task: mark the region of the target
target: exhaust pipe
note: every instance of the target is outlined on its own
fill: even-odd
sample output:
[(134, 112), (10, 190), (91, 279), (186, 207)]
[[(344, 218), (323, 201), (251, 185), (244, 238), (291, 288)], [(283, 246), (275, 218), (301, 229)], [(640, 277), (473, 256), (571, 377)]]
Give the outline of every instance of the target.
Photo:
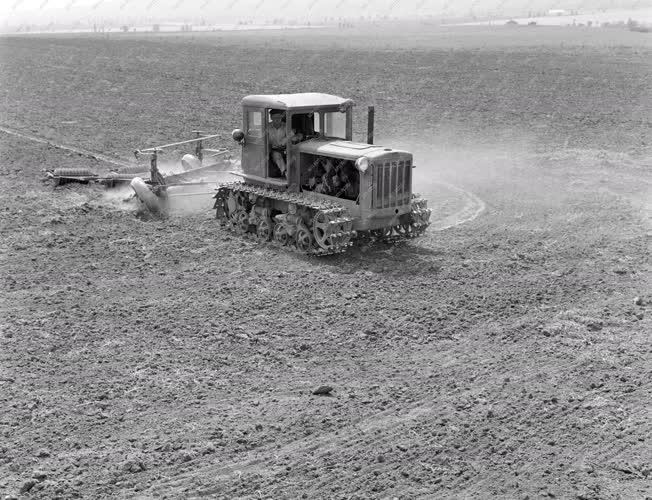
[(374, 136), (374, 115), (375, 111), (374, 106), (368, 106), (368, 110), (367, 131), (367, 144), (373, 144)]

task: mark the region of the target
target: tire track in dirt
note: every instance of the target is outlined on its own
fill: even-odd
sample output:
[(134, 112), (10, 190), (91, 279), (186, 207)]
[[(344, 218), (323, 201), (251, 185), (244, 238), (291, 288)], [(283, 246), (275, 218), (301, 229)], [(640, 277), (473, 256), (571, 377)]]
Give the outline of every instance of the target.
[[(190, 485), (200, 470), (208, 475), (214, 483), (220, 483), (245, 473), (260, 473), (264, 470), (264, 476), (273, 476), (276, 470), (284, 469), (287, 464), (275, 465), (269, 462), (282, 455), (304, 457), (308, 454), (314, 458), (333, 451), (351, 447), (356, 444), (352, 440), (357, 436), (364, 436), (381, 430), (394, 429), (405, 423), (430, 414), (438, 408), (442, 408), (442, 404), (432, 405), (418, 405), (401, 414), (397, 414), (396, 409), (391, 409), (377, 413), (372, 417), (366, 418), (347, 426), (349, 431), (341, 432), (347, 428), (339, 428), (337, 432), (329, 432), (318, 437), (313, 435), (286, 443), (284, 446), (269, 451), (271, 452), (261, 457), (261, 450), (255, 448), (249, 453), (258, 457), (243, 460), (224, 465), (208, 465), (203, 467), (192, 469), (173, 479), (166, 481), (159, 481), (155, 488), (155, 492), (163, 492)], [(374, 443), (391, 439), (397, 432), (390, 434), (384, 433), (375, 439), (364, 441), (367, 446)], [(214, 486), (197, 491), (196, 497), (209, 496), (218, 492)], [(295, 464), (302, 459), (298, 459), (290, 462)]]
[(452, 214), (446, 216), (439, 220), (431, 222), (430, 228), (438, 231), (442, 231), (471, 221), (478, 217), (486, 208), (485, 203), (478, 197), (472, 193), (454, 185), (444, 182), (438, 182), (435, 184), (443, 186), (452, 191), (458, 194), (463, 201), (463, 206), (459, 210)]
[[(249, 457), (227, 464), (207, 464), (181, 472), (175, 465), (168, 469), (168, 473), (178, 470), (180, 474), (176, 477), (158, 482), (153, 492), (169, 492), (181, 488), (192, 487), (194, 480), (199, 474), (203, 477), (210, 477), (212, 483), (221, 486), (207, 486), (203, 488), (195, 484), (197, 490), (190, 497), (202, 497), (214, 495), (222, 491), (225, 482), (245, 474), (258, 474), (264, 477), (269, 477), (291, 465), (293, 469), (303, 463), (306, 456), (311, 456), (313, 460), (326, 456), (330, 453), (354, 448), (360, 445), (367, 449), (379, 446), (387, 442), (396, 442), (396, 437), (400, 435), (405, 426), (430, 417), (437, 412), (449, 412), (460, 398), (459, 394), (443, 394), (429, 402), (421, 400), (400, 410), (395, 407), (358, 420), (335, 430), (318, 436), (312, 435), (287, 442), (279, 447), (267, 450), (257, 448), (246, 451)], [(513, 436), (501, 443), (503, 447), (509, 446), (513, 448), (512, 454), (527, 445), (542, 431), (534, 425), (525, 435)], [(538, 373), (512, 378), (512, 383), (518, 386), (524, 386), (537, 379)], [(559, 376), (572, 371), (572, 361), (556, 367), (554, 371)], [(492, 471), (480, 480), (484, 483), (489, 483), (493, 479), (500, 477), (500, 471)], [(614, 450), (614, 444), (619, 440), (614, 437), (603, 441), (602, 446)], [(374, 463), (362, 468), (362, 472), (370, 472), (383, 466)], [(500, 363), (495, 358), (484, 358), (485, 363)], [(451, 484), (464, 488), (462, 480), (454, 480)], [(278, 463), (279, 457), (299, 457)], [(432, 354), (422, 353), (421, 359), (430, 359)], [(578, 449), (586, 451), (590, 449), (592, 445), (588, 444)], [(183, 465), (188, 468), (193, 462)], [(157, 468), (156, 472), (160, 474), (162, 469)]]
[(118, 167), (128, 167), (134, 165), (131, 163), (110, 157), (101, 153), (92, 151), (84, 148), (66, 145), (41, 137), (29, 134), (27, 134), (5, 126), (0, 126), (0, 131), (12, 135), (35, 142), (41, 143), (59, 149), (75, 153), (79, 155), (87, 157), (117, 166)]
[[(289, 460), (294, 465), (302, 462), (305, 456), (321, 457), (330, 452), (355, 447), (358, 443), (356, 438), (368, 437), (363, 442), (365, 447), (390, 440), (400, 433), (400, 428), (407, 423), (427, 416), (437, 411), (448, 407), (457, 396), (452, 395), (429, 404), (422, 400), (410, 405), (406, 405), (401, 409), (391, 408), (357, 420), (334, 431), (325, 433), (320, 436), (312, 435), (288, 441), (280, 446), (267, 450), (256, 448), (247, 451), (248, 458), (244, 458), (229, 464), (207, 464), (181, 472), (179, 465), (167, 468), (168, 474), (177, 471), (178, 476), (159, 481), (153, 489), (154, 493), (170, 492), (176, 489), (190, 486), (200, 470), (216, 484), (247, 473), (258, 473), (267, 477), (272, 476), (279, 470), (285, 468), (286, 464), (278, 465), (274, 464), (280, 456), (297, 457)], [(431, 361), (438, 356), (442, 358), (439, 366), (443, 368), (452, 364), (452, 358), (447, 354), (437, 351), (437, 355), (422, 353), (414, 358)], [(199, 497), (216, 494), (215, 487), (209, 487), (196, 491), (194, 496)], [(181, 467), (191, 466), (193, 462), (188, 462)], [(157, 468), (156, 473), (161, 474), (163, 468)]]
[[(473, 491), (477, 491), (479, 487), (486, 486), (486, 492), (492, 485), (499, 484), (502, 472), (495, 469), (484, 473), (482, 477), (476, 480), (472, 485), (466, 486), (461, 479), (455, 479), (448, 485), (459, 495), (463, 496), (466, 494), (470, 495)], [(627, 450), (631, 448), (630, 444), (613, 435), (610, 439), (606, 439), (601, 442), (601, 448), (609, 451), (604, 453), (599, 457), (606, 462), (613, 459)], [(531, 445), (532, 440), (538, 435), (539, 429), (534, 429), (527, 433), (512, 437), (501, 443), (502, 448), (513, 446), (511, 454), (516, 455), (516, 452)], [(597, 446), (592, 443), (588, 443), (581, 446), (574, 446), (573, 451), (575, 457), (582, 457), (582, 461), (586, 461), (586, 453)], [(646, 408), (629, 414), (630, 418), (636, 416), (641, 416), (647, 413)], [(519, 466), (518, 471), (525, 472), (530, 465), (526, 463)], [(563, 415), (572, 414), (572, 411), (568, 411)], [(595, 465), (597, 463), (589, 461)], [(480, 469), (479, 466), (473, 468)]]

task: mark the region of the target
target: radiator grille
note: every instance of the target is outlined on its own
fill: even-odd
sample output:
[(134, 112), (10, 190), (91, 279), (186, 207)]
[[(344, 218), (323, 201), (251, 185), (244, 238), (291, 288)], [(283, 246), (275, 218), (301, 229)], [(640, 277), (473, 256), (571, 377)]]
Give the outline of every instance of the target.
[(385, 208), (405, 205), (410, 202), (411, 190), (411, 160), (394, 160), (374, 164), (374, 179), (375, 187), (374, 191), (373, 208)]

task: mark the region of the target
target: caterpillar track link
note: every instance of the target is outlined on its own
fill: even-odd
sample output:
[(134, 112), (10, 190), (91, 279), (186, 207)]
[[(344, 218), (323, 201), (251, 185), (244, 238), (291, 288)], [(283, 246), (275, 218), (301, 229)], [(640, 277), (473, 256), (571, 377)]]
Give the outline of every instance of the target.
[(427, 207), (427, 200), (421, 198), (415, 193), (412, 200), (412, 207), (409, 215), (404, 222), (398, 225), (372, 230), (367, 232), (363, 235), (373, 240), (391, 243), (422, 236), (425, 232), (430, 224), (429, 220), (432, 210)]
[(346, 209), (339, 205), (305, 194), (285, 192), (239, 182), (220, 185), (215, 196), (214, 210), (221, 225), (238, 234), (301, 253), (322, 256), (344, 252), (351, 244), (357, 233), (352, 228), (353, 222)]

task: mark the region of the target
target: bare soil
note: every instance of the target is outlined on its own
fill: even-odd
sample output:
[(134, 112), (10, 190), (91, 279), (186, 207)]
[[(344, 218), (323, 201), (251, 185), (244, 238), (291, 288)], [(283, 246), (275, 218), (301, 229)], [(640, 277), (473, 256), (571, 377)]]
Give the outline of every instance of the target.
[[(132, 148), (188, 137), (194, 127), (224, 133), (224, 146), (239, 119), (239, 98), (250, 93), (317, 90), (350, 96), (360, 103), (357, 132), (362, 128), (364, 104), (376, 104), (378, 141), (414, 150), (418, 167), (414, 187), (432, 201), (434, 224), (423, 238), (396, 245), (359, 246), (342, 255), (320, 259), (303, 257), (241, 239), (218, 228), (208, 199), (193, 210), (173, 213), (166, 221), (142, 217), (128, 192), (72, 184), (55, 188), (43, 178), (46, 167), (108, 168), (106, 164), (12, 135), (0, 134), (0, 275), (0, 492), (18, 498), (418, 498), (649, 498), (652, 463), (650, 423), (650, 307), (651, 170), (649, 77), (652, 61), (649, 37), (606, 31), (541, 30), (537, 39), (505, 29), (441, 31), (423, 27), (379, 46), (369, 43), (372, 32), (337, 37), (333, 32), (186, 36), (8, 37), (0, 40), (0, 125), (128, 160)], [(330, 394), (312, 395), (325, 384)]]

